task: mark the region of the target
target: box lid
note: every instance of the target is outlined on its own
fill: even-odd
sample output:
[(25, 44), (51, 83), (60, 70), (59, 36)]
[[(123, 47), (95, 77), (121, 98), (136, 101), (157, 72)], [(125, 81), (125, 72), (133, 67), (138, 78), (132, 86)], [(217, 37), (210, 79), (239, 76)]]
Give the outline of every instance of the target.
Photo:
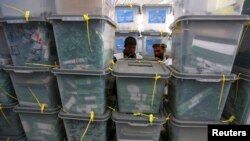
[(118, 60), (115, 65), (113, 69), (112, 74), (117, 77), (131, 77), (150, 78), (155, 78), (156, 74), (161, 76), (161, 78), (169, 78), (170, 76), (170, 71), (166, 68), (164, 64), (157, 61), (138, 60), (132, 60), (127, 59), (129, 60)]

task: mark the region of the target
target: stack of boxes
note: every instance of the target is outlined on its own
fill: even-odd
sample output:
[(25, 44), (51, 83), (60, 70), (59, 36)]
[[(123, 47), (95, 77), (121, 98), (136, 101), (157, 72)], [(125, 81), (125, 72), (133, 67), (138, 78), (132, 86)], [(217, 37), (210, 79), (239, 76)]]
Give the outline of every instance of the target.
[(116, 124), (116, 131), (117, 141), (128, 140), (146, 140), (159, 141), (160, 134), (161, 128), (165, 120), (160, 114), (160, 107), (163, 97), (164, 89), (166, 82), (170, 76), (170, 72), (164, 65), (160, 63), (155, 61), (131, 60), (118, 60), (113, 69), (112, 75), (116, 77), (117, 94), (118, 102), (118, 110), (112, 114), (112, 119)]
[[(4, 29), (3, 24), (4, 23), (0, 23), (0, 140), (15, 140), (13, 141), (21, 140), (25, 140), (25, 136), (23, 128), (19, 117), (18, 114), (13, 112), (13, 108), (18, 104), (17, 101), (16, 95), (8, 72), (5, 71), (4, 68), (7, 65), (11, 64), (11, 58), (5, 36), (5, 32)], [(2, 13), (3, 9), (0, 13), (1, 21), (2, 22)]]
[[(226, 1), (222, 2), (218, 0), (207, 1), (187, 0), (174, 0), (175, 15), (176, 19), (172, 28), (172, 50), (173, 66), (170, 68), (172, 72), (172, 77), (169, 82), (169, 101), (167, 106), (172, 114), (171, 118), (167, 125), (169, 140), (172, 141), (182, 141), (186, 140), (201, 141), (207, 140), (206, 136), (208, 124), (216, 124), (220, 123), (221, 116), (227, 99), (232, 82), (236, 81), (236, 76), (231, 73), (237, 50), (241, 40), (243, 29), (249, 19), (248, 16), (240, 16), (244, 1), (238, 0)], [(199, 132), (197, 132), (199, 127)]]
[[(224, 111), (224, 115), (227, 117), (235, 116), (235, 124), (250, 124), (250, 105), (249, 99), (250, 101), (249, 93), (250, 95), (250, 90), (249, 85), (250, 87), (250, 57), (249, 59), (250, 51), (249, 40), (250, 36), (249, 23), (248, 25), (244, 27), (244, 31), (243, 32), (238, 50), (238, 52), (234, 63), (233, 70), (234, 73), (237, 74), (237, 81), (232, 85), (229, 96), (227, 100), (226, 105)], [(243, 10), (242, 13), (250, 15), (249, 14), (249, 7), (250, 9), (249, 1), (246, 0), (244, 4)]]
[(46, 19), (47, 16), (53, 14), (55, 11), (55, 5), (53, 1), (47, 0), (40, 0), (35, 2), (31, 0), (17, 1), (1, 0), (1, 13), (3, 17), (1, 22), (8, 47), (12, 58), (13, 66), (5, 66), (5, 70), (9, 72), (13, 83), (19, 105), (14, 108), (14, 111), (19, 114), (25, 132), (28, 140), (48, 140), (61, 141), (65, 137), (62, 123), (58, 118), (59, 106), (60, 102), (55, 76), (51, 72), (51, 68), (57, 64), (57, 56), (55, 42), (53, 34), (52, 26)]
[(68, 141), (79, 141), (83, 140), (90, 141), (108, 141), (109, 134), (110, 120), (111, 112), (107, 108), (107, 83), (110, 72), (109, 68), (112, 62), (115, 44), (115, 31), (116, 25), (114, 24), (115, 4), (115, 0), (89, 0), (85, 1), (77, 0), (73, 2), (66, 0), (56, 0), (56, 14), (48, 18), (53, 26), (54, 35), (56, 43), (60, 67), (56, 69), (52, 69), (57, 78), (62, 104), (62, 109), (59, 116), (64, 122)]

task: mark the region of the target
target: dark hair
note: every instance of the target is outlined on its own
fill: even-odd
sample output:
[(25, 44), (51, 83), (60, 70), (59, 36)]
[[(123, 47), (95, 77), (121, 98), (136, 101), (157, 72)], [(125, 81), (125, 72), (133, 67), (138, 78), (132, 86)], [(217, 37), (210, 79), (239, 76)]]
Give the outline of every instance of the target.
[(136, 39), (133, 37), (127, 37), (124, 42), (124, 47), (125, 47), (129, 45), (135, 45), (136, 47), (137, 44)]
[(161, 47), (165, 50), (167, 47), (167, 45), (162, 43), (161, 44), (157, 43), (155, 44), (153, 44), (153, 48), (157, 47)]

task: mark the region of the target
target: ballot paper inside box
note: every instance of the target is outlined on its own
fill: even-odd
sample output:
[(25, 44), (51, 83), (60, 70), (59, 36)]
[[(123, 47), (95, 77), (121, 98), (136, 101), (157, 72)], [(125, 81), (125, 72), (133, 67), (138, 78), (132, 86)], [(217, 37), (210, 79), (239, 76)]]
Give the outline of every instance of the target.
[(64, 110), (70, 113), (79, 114), (85, 113), (88, 114), (92, 111), (93, 111), (97, 114), (101, 115), (105, 113), (106, 105), (106, 84), (107, 76), (111, 73), (107, 70), (93, 71), (82, 71), (72, 70), (58, 69), (54, 69), (53, 72), (57, 77), (60, 94)]
[(179, 120), (183, 120), (188, 121), (186, 120), (197, 121), (216, 121), (220, 119), (224, 108), (231, 84), (235, 80), (236, 76), (234, 75), (225, 76), (223, 81), (223, 76), (217, 75), (219, 76), (213, 75), (198, 75), (182, 74), (174, 70), (173, 75), (169, 82), (169, 100), (170, 110), (174, 113), (172, 113), (175, 118)]
[[(232, 87), (231, 87), (229, 95), (225, 106), (224, 113), (224, 114), (226, 117), (235, 116), (235, 122), (237, 122), (239, 124), (250, 124), (250, 110), (249, 106), (250, 102), (250, 90), (249, 86), (250, 82), (250, 77), (249, 75), (241, 74), (239, 76), (239, 80), (236, 81), (238, 82), (233, 83)], [(236, 71), (235, 73), (237, 73)]]
[[(195, 73), (202, 74), (230, 74), (232, 69), (233, 63), (235, 58), (242, 34), (243, 28), (246, 23), (247, 17), (243, 16), (213, 16), (187, 16), (177, 19), (175, 24), (173, 28), (173, 47), (174, 49), (172, 53), (173, 59), (173, 67), (179, 71), (184, 73), (188, 73), (195, 74)], [(186, 69), (188, 68), (194, 68), (192, 69)], [(205, 71), (206, 69), (211, 71)], [(218, 70), (215, 69), (218, 68)]]
[(43, 19), (35, 18), (31, 18), (29, 22), (27, 22), (23, 19), (17, 19), (14, 18), (10, 19), (5, 19), (6, 24), (4, 24), (4, 29), (7, 41), (8, 46), (14, 66), (24, 66), (45, 65), (54, 65), (57, 60), (57, 55), (54, 37), (53, 34), (52, 26)]
[(98, 17), (90, 16), (88, 22), (85, 21), (82, 16), (74, 17), (52, 17), (51, 19), (53, 26), (54, 34), (56, 42), (58, 55), (59, 59), (60, 67), (64, 69), (85, 70), (98, 70), (108, 68), (112, 60), (115, 46), (115, 26), (113, 22), (109, 19), (104, 17)]
[(58, 116), (59, 109), (58, 108), (52, 109), (47, 109), (41, 113), (41, 112), (40, 108), (34, 108), (15, 106), (14, 111), (18, 113), (20, 117), (21, 121), (22, 124), (28, 140), (38, 140), (40, 141), (45, 140), (62, 141), (65, 136), (63, 123), (61, 119)]
[(0, 103), (5, 103), (3, 104), (11, 103), (15, 101), (16, 101), (14, 88), (13, 87), (9, 74), (0, 67)]
[(18, 114), (13, 112), (13, 108), (18, 104), (16, 103), (13, 103), (9, 104), (1, 104), (1, 106), (0, 106), (2, 109), (1, 108), (0, 123), (0, 139), (4, 136), (18, 136), (23, 135), (24, 131), (23, 130), (23, 126), (22, 128), (21, 122), (19, 118)]
[[(68, 141), (79, 141), (83, 135), (84, 132), (87, 127), (88, 124), (90, 119), (89, 114), (74, 114), (66, 113), (63, 111), (61, 111), (59, 115), (60, 118), (63, 119), (67, 135)], [(83, 139), (83, 140), (94, 141), (108, 141), (108, 127), (110, 127), (110, 121), (109, 121), (111, 113), (109, 110), (107, 110), (104, 115), (95, 115), (94, 117), (94, 121), (90, 123), (90, 125), (88, 129), (87, 130), (86, 134)]]

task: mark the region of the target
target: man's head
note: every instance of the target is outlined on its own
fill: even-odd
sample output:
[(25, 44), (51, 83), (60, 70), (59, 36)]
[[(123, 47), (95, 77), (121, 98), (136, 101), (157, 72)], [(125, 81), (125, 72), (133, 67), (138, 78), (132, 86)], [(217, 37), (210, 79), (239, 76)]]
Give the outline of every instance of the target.
[(154, 52), (154, 56), (159, 59), (162, 60), (164, 59), (164, 53), (167, 46), (164, 44), (154, 44), (153, 46)]
[(129, 58), (134, 58), (135, 54), (136, 48), (137, 43), (135, 38), (133, 37), (127, 37), (125, 40), (124, 45), (125, 49), (124, 50), (124, 55), (128, 57)]

